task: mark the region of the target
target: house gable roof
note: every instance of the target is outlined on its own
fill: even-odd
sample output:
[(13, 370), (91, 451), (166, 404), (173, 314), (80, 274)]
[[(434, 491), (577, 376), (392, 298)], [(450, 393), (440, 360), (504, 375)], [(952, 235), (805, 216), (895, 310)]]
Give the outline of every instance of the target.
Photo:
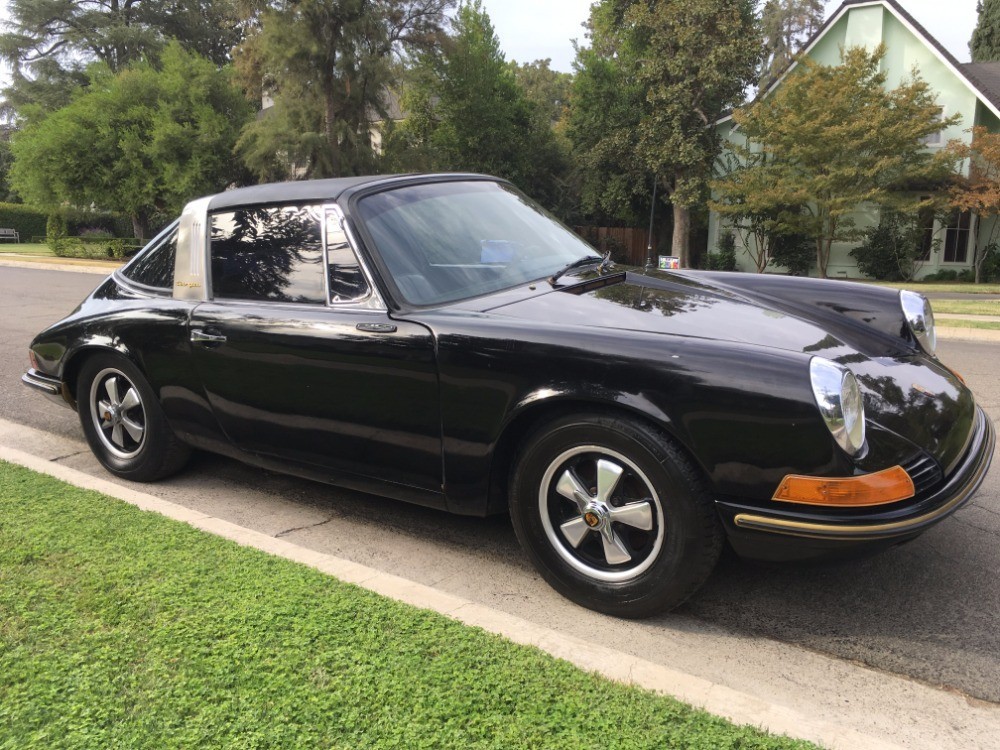
[[(993, 114), (1000, 118), (1000, 63), (961, 63), (911, 15), (895, 0), (845, 0), (837, 10), (808, 41), (797, 57), (808, 55), (830, 28), (838, 22), (853, 8), (875, 6), (884, 6), (910, 31), (930, 48), (947, 68), (951, 70)], [(755, 99), (760, 99), (776, 88), (798, 64), (797, 58), (791, 62), (771, 83), (765, 90), (758, 93)], [(733, 118), (731, 111), (717, 121), (717, 126)]]

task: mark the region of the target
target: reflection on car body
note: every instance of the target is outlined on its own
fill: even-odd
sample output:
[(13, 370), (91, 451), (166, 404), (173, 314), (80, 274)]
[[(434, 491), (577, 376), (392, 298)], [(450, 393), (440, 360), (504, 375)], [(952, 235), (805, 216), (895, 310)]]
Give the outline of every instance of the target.
[(114, 273), (70, 315), (34, 339), (25, 383), (78, 410), (85, 435), (102, 465), (118, 476), (147, 482), (180, 470), (191, 448), (215, 451), (256, 465), (463, 514), (509, 513), (528, 558), (556, 589), (580, 604), (621, 616), (642, 617), (684, 602), (709, 575), (725, 542), (746, 557), (788, 561), (859, 554), (907, 541), (956, 510), (974, 494), (990, 465), (994, 430), (963, 381), (936, 358), (931, 307), (920, 295), (841, 282), (771, 276), (609, 267), (591, 248), (506, 182), (476, 174), (353, 178), (256, 186), (198, 199), (124, 268)]

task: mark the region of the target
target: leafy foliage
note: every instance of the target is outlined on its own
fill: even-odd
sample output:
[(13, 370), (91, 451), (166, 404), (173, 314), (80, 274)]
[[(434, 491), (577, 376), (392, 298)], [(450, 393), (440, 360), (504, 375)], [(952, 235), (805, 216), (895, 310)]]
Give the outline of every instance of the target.
[(973, 62), (985, 62), (1000, 61), (1000, 0), (980, 0), (977, 4), (978, 18), (977, 25), (973, 32), (969, 45)]
[(775, 265), (783, 267), (793, 276), (808, 276), (815, 258), (815, 241), (805, 234), (789, 232), (775, 234), (771, 240), (770, 252), (771, 262)]
[(591, 106), (603, 106), (626, 115), (620, 120), (599, 113), (592, 116), (601, 127), (579, 144), (599, 166), (611, 161), (624, 165), (628, 181), (634, 186), (646, 181), (640, 175), (654, 175), (674, 208), (673, 254), (680, 257), (682, 266), (689, 266), (690, 209), (702, 200), (705, 185), (720, 146), (715, 128), (711, 127), (723, 111), (742, 101), (747, 86), (755, 81), (761, 47), (753, 0), (664, 0), (655, 3), (604, 0), (593, 7), (591, 22), (592, 49), (578, 56), (578, 68), (595, 70), (599, 82), (622, 89), (607, 103), (590, 101)]
[[(938, 104), (927, 83), (915, 76), (894, 89), (886, 89), (886, 74), (879, 68), (886, 51), (884, 46), (870, 52), (858, 47), (844, 51), (841, 65), (828, 66), (806, 59), (769, 95), (733, 115), (745, 141), (729, 145), (736, 167), (712, 184), (720, 198), (711, 205), (723, 215), (779, 212), (775, 231), (803, 233), (816, 239), (816, 264), (820, 275), (826, 277), (832, 243), (858, 240), (865, 234), (856, 227), (852, 214), (863, 204), (875, 204), (912, 214), (936, 202), (925, 197), (944, 187), (954, 170), (955, 158), (947, 149), (933, 154), (925, 148), (925, 139), (958, 121), (958, 114), (942, 121)], [(806, 211), (786, 209), (805, 205)]]
[(75, 90), (88, 83), (81, 66), (91, 61), (100, 61), (115, 73), (143, 60), (155, 62), (171, 39), (176, 40), (190, 51), (209, 58), (218, 66), (225, 63), (233, 46), (239, 39), (240, 31), (232, 0), (176, 0), (166, 3), (155, 0), (11, 0), (9, 30), (0, 36), (0, 57), (13, 68), (13, 84), (4, 93), (9, 106), (22, 115), (39, 114), (67, 105)]
[(856, 261), (859, 269), (867, 277), (887, 281), (907, 281), (912, 279), (919, 268), (921, 259), (924, 253), (923, 240), (924, 231), (916, 217), (901, 215), (891, 210), (883, 212), (878, 225), (867, 230), (865, 243), (849, 252)]
[(736, 248), (736, 238), (734, 234), (731, 230), (724, 230), (719, 238), (717, 252), (707, 256), (706, 261), (706, 267), (709, 270), (724, 271), (737, 271)]
[(119, 210), (132, 216), (135, 237), (145, 237), (148, 223), (157, 211), (177, 212), (193, 196), (218, 191), (238, 176), (231, 153), (238, 131), (252, 113), (246, 100), (210, 62), (185, 51), (174, 42), (163, 50), (161, 72), (144, 63), (114, 75), (103, 64), (92, 67), (90, 87), (68, 106), (23, 129), (12, 142), (15, 160), (11, 175), (14, 186), (24, 198), (35, 205), (48, 207), (69, 204)]
[(376, 169), (370, 129), (387, 118), (383, 92), (392, 81), (394, 56), (431, 47), (439, 39), (445, 11), (454, 0), (249, 0), (247, 22), (252, 31), (235, 52), (235, 61), (247, 93), (258, 100), (266, 93), (275, 104), (243, 132), (238, 147), (247, 166), (261, 179), (341, 176), (369, 173)]
[(559, 201), (557, 178), (564, 168), (564, 154), (552, 130), (551, 116), (552, 106), (543, 107), (532, 101), (518, 83), (513, 69), (505, 60), (491, 22), (480, 1), (476, 0), (460, 7), (453, 23), (453, 34), (441, 48), (424, 54), (411, 75), (411, 84), (404, 98), (409, 117), (394, 136), (393, 153), (403, 168), (424, 167), (432, 170), (485, 172), (508, 179), (548, 206)]
[(766, 0), (762, 10), (761, 19), (765, 51), (761, 67), (760, 89), (764, 90), (789, 66), (802, 47), (822, 25), (825, 6), (824, 0)]
[[(974, 257), (975, 281), (979, 284), (983, 279), (983, 268), (991, 254), (986, 248), (997, 245), (1000, 228), (1000, 134), (992, 133), (985, 127), (977, 126), (972, 129), (972, 139), (970, 143), (955, 142), (948, 144), (948, 150), (957, 159), (970, 161), (969, 176), (957, 178), (952, 186), (949, 194), (951, 205), (960, 211), (970, 211), (976, 214), (975, 229), (976, 249)], [(992, 219), (989, 237), (982, 237), (981, 233), (985, 220)]]

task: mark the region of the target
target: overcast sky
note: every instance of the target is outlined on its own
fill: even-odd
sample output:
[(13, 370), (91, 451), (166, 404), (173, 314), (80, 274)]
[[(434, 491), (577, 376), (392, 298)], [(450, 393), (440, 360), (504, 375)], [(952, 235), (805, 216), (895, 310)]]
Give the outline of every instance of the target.
[[(538, 59), (551, 58), (553, 68), (567, 72), (572, 70), (573, 50), (571, 39), (585, 42), (582, 24), (588, 16), (591, 0), (484, 0), (484, 6), (491, 17), (507, 59), (528, 62)], [(962, 62), (967, 62), (970, 58), (967, 45), (977, 19), (976, 0), (898, 0), (903, 7)], [(827, 2), (827, 16), (832, 15), (841, 4), (839, 0)]]

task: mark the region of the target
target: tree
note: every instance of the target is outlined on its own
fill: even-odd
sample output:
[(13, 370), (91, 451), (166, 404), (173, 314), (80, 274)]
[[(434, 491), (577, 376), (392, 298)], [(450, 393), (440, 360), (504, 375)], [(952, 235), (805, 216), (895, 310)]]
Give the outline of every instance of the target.
[(764, 55), (761, 68), (760, 89), (764, 90), (788, 67), (804, 45), (822, 25), (825, 6), (824, 0), (767, 0), (762, 10), (761, 21), (764, 43)]
[(489, 17), (479, 0), (461, 5), (453, 22), (453, 33), (442, 47), (422, 56), (404, 101), (409, 117), (397, 136), (407, 150), (419, 152), (433, 170), (486, 172), (508, 179), (547, 205), (552, 205), (558, 197), (554, 179), (562, 169), (563, 156), (552, 130), (550, 114), (532, 102), (518, 84), (512, 69), (506, 62)]
[[(951, 189), (949, 195), (951, 206), (960, 211), (972, 211), (978, 216), (975, 225), (975, 252), (974, 257), (975, 283), (981, 283), (984, 263), (991, 252), (995, 252), (1000, 226), (1000, 134), (992, 133), (985, 127), (977, 126), (972, 129), (973, 137), (971, 143), (952, 142), (948, 148), (957, 159), (970, 161), (969, 177), (957, 179)], [(990, 225), (989, 237), (981, 237), (983, 227), (988, 221)]]
[(691, 207), (704, 200), (705, 185), (720, 146), (713, 124), (725, 110), (742, 101), (746, 87), (754, 80), (760, 52), (760, 37), (751, 0), (660, 0), (648, 3), (631, 0), (604, 0), (593, 5), (589, 25), (590, 47), (577, 49), (576, 73), (567, 132), (583, 172), (582, 197), (584, 204), (623, 216), (641, 200), (648, 212), (651, 178), (673, 206), (672, 251), (685, 267), (690, 266), (689, 245)]
[(631, 33), (636, 54), (635, 79), (645, 95), (645, 107), (638, 125), (637, 155), (657, 178), (673, 207), (672, 253), (680, 258), (681, 267), (689, 267), (690, 208), (703, 200), (704, 190), (721, 147), (714, 124), (723, 112), (742, 101), (747, 87), (755, 81), (761, 46), (752, 0), (663, 0), (653, 3), (633, 3), (624, 14), (625, 22)]
[(977, 25), (973, 32), (969, 45), (973, 62), (990, 62), (1000, 60), (1000, 0), (981, 0), (977, 3), (978, 19)]
[(12, 67), (13, 83), (4, 93), (9, 105), (18, 112), (32, 105), (65, 106), (76, 88), (86, 83), (83, 66), (94, 61), (101, 61), (114, 73), (143, 59), (155, 61), (169, 40), (176, 39), (187, 49), (209, 58), (219, 66), (228, 61), (231, 48), (238, 42), (240, 31), (232, 0), (69, 0), (11, 0), (7, 32), (0, 36), (0, 57)]
[(375, 167), (370, 132), (372, 123), (385, 118), (384, 93), (391, 80), (393, 58), (408, 51), (428, 48), (437, 42), (446, 11), (454, 0), (247, 0), (249, 35), (233, 54), (247, 93), (257, 98), (266, 93), (274, 100), (274, 107), (247, 128), (238, 146), (246, 164), (262, 178), (297, 176), (320, 177), (347, 175), (371, 171)]
[(237, 133), (252, 112), (241, 92), (209, 61), (184, 51), (175, 41), (162, 51), (162, 70), (143, 62), (116, 74), (98, 62), (91, 67), (89, 86), (72, 103), (17, 133), (12, 144), (15, 160), (10, 179), (20, 195), (37, 206), (56, 207), (67, 203), (83, 207), (93, 206), (129, 214), (137, 237), (145, 237), (154, 212), (177, 213), (191, 197), (219, 191), (237, 176), (232, 155)]
[(553, 125), (559, 123), (565, 116), (568, 109), (573, 78), (572, 74), (551, 70), (551, 58), (528, 63), (520, 64), (513, 62), (509, 63), (515, 79), (527, 97), (536, 107), (541, 117)]
[(622, 30), (620, 15), (613, 3), (594, 3), (588, 25), (589, 46), (577, 47), (569, 110), (566, 118), (565, 133), (571, 145), (582, 210), (589, 215), (597, 215), (628, 224), (642, 223), (649, 214), (651, 195), (651, 174), (638, 153), (638, 126), (644, 110), (644, 92), (632, 74), (636, 64), (626, 35)]
[[(886, 74), (879, 69), (885, 50), (884, 46), (870, 52), (860, 48), (846, 49), (841, 66), (825, 66), (806, 59), (768, 96), (733, 114), (745, 142), (732, 144), (731, 152), (741, 165), (712, 184), (719, 197), (711, 206), (724, 215), (740, 215), (750, 207), (755, 211), (779, 211), (778, 228), (815, 237), (817, 266), (821, 277), (826, 277), (832, 243), (859, 240), (864, 233), (856, 228), (852, 215), (862, 204), (873, 204), (912, 214), (928, 207), (926, 196), (940, 190), (954, 169), (954, 157), (946, 150), (933, 154), (924, 146), (927, 138), (958, 122), (958, 114), (942, 121), (940, 108), (927, 84), (916, 76), (892, 90), (886, 89)], [(782, 209), (806, 205), (806, 211)]]

